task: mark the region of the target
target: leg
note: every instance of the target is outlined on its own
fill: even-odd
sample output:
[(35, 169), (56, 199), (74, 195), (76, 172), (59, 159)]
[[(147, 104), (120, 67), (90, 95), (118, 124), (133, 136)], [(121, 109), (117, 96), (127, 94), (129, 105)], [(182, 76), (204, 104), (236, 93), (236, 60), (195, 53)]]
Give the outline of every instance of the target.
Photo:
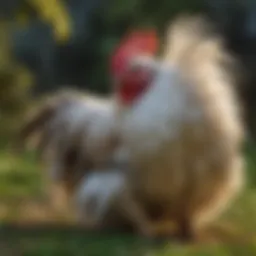
[(190, 242), (195, 241), (196, 237), (195, 231), (191, 220), (187, 217), (181, 217), (178, 221), (178, 229), (177, 238), (182, 242)]
[(146, 211), (138, 201), (132, 196), (130, 192), (126, 191), (125, 191), (120, 199), (119, 207), (121, 210), (124, 216), (133, 224), (140, 234), (141, 234), (148, 237), (168, 237), (173, 234), (175, 229), (174, 224), (173, 222), (168, 219), (162, 219), (155, 221), (152, 220), (149, 216)]
[(118, 207), (121, 212), (121, 213), (131, 224), (135, 226), (139, 233), (143, 235), (148, 237), (152, 237), (154, 235), (152, 222), (151, 222), (143, 208), (139, 203), (138, 201), (134, 199), (130, 192), (128, 190), (124, 190), (121, 197), (118, 203)]

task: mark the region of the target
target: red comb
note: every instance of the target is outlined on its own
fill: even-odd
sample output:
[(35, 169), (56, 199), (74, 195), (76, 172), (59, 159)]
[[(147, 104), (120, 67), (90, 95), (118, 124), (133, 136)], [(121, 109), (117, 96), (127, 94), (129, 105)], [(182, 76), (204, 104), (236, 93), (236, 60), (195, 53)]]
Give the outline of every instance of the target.
[(112, 58), (111, 59), (111, 71), (114, 77), (117, 77), (121, 75), (124, 71), (130, 58), (131, 57), (137, 54), (148, 54), (153, 55), (157, 52), (158, 48), (158, 38), (156, 33), (153, 29), (148, 31), (136, 31), (127, 36), (121, 43), (114, 53)]

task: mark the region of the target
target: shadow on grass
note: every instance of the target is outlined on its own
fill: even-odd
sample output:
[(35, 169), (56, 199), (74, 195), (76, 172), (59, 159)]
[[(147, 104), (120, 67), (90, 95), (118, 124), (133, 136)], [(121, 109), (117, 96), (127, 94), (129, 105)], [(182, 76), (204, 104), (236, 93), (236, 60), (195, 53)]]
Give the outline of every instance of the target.
[(248, 256), (256, 254), (256, 243), (242, 243), (236, 242), (216, 245), (210, 244), (200, 244), (184, 245), (168, 241), (157, 241), (139, 238), (128, 234), (82, 232), (72, 229), (66, 229), (62, 228), (46, 230), (33, 230), (12, 228), (3, 228), (1, 233), (5, 237), (1, 241), (11, 254), (2, 254), (2, 250), (0, 255), (19, 256), (17, 255), (30, 256), (78, 256), (82, 255), (89, 256), (120, 256), (124, 255), (131, 256), (167, 256), (171, 255), (182, 256), (200, 255), (205, 256), (222, 256), (235, 255), (239, 256), (243, 255)]

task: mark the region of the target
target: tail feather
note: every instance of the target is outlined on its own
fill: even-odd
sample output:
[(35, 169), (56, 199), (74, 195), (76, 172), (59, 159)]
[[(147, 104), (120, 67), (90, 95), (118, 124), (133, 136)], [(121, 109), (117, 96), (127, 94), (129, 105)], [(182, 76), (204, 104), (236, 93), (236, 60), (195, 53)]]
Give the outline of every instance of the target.
[[(214, 32), (214, 27), (210, 22), (202, 16), (190, 16), (182, 16), (173, 22), (167, 31), (165, 49), (163, 56), (164, 61), (170, 64), (177, 64), (188, 70), (200, 70), (205, 67), (204, 71), (210, 71), (211, 68), (216, 74), (210, 73), (210, 78), (211, 80), (213, 75), (217, 76), (219, 75), (228, 81), (232, 81), (233, 84), (236, 77), (233, 71), (237, 66), (238, 64), (224, 46), (224, 41), (220, 34)], [(201, 71), (196, 71), (196, 75), (203, 72)]]
[[(165, 63), (170, 66), (175, 66), (186, 80), (189, 86), (194, 88), (194, 92), (199, 98), (203, 98), (208, 101), (218, 99), (220, 105), (230, 106), (227, 110), (228, 115), (225, 120), (226, 127), (228, 127), (237, 134), (237, 141), (241, 141), (244, 136), (243, 128), (240, 124), (241, 110), (237, 105), (238, 99), (234, 89), (237, 84), (237, 74), (234, 72), (238, 66), (232, 55), (225, 49), (223, 40), (221, 36), (213, 31), (213, 27), (203, 16), (181, 16), (171, 24), (166, 36), (166, 47), (162, 58)], [(208, 104), (215, 106), (214, 101)]]
[(41, 107), (21, 128), (16, 140), (15, 147), (15, 152), (21, 152), (24, 148), (26, 143), (31, 137), (37, 133), (40, 133), (40, 138), (38, 143), (36, 147), (39, 151), (43, 151), (47, 144), (50, 139), (46, 127), (48, 127), (52, 120), (59, 110), (68, 104), (76, 99), (82, 97), (78, 93), (71, 91), (66, 90), (57, 93), (51, 97), (45, 102), (44, 101)]
[(187, 61), (187, 57), (191, 55), (191, 50), (196, 49), (199, 44), (204, 40), (205, 40), (207, 36), (207, 32), (209, 28), (209, 24), (205, 24), (203, 17), (185, 16), (181, 16), (174, 21), (171, 25), (167, 31), (166, 40), (166, 47), (164, 53), (164, 60), (166, 61), (179, 62), (186, 59)]
[(17, 143), (16, 145), (19, 153), (22, 149), (23, 149), (28, 139), (33, 135), (38, 132), (42, 131), (43, 128), (46, 123), (51, 119), (54, 114), (56, 109), (55, 108), (54, 106), (46, 106), (37, 113), (37, 115), (32, 118), (22, 127), (18, 136)]

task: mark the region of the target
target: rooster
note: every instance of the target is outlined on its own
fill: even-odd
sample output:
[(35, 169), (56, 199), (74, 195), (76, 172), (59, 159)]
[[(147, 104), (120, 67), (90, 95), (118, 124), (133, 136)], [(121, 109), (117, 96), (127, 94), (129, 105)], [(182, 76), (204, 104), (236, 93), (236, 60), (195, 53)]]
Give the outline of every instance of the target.
[(233, 61), (231, 57), (223, 47), (221, 38), (211, 32), (209, 24), (202, 17), (180, 17), (174, 21), (167, 32), (165, 46), (162, 56), (158, 58), (144, 52), (141, 47), (129, 38), (118, 48), (112, 60), (112, 73), (115, 84), (114, 88), (117, 105), (117, 124), (122, 145), (115, 155), (120, 156), (130, 162), (131, 168), (128, 179), (135, 197), (146, 205), (158, 207), (161, 218), (171, 219), (178, 225), (177, 236), (184, 241), (193, 240), (200, 229), (204, 227), (219, 216), (239, 193), (244, 183), (244, 163), (241, 150), (244, 136), (244, 129), (237, 98), (234, 91), (234, 82), (232, 70)]

